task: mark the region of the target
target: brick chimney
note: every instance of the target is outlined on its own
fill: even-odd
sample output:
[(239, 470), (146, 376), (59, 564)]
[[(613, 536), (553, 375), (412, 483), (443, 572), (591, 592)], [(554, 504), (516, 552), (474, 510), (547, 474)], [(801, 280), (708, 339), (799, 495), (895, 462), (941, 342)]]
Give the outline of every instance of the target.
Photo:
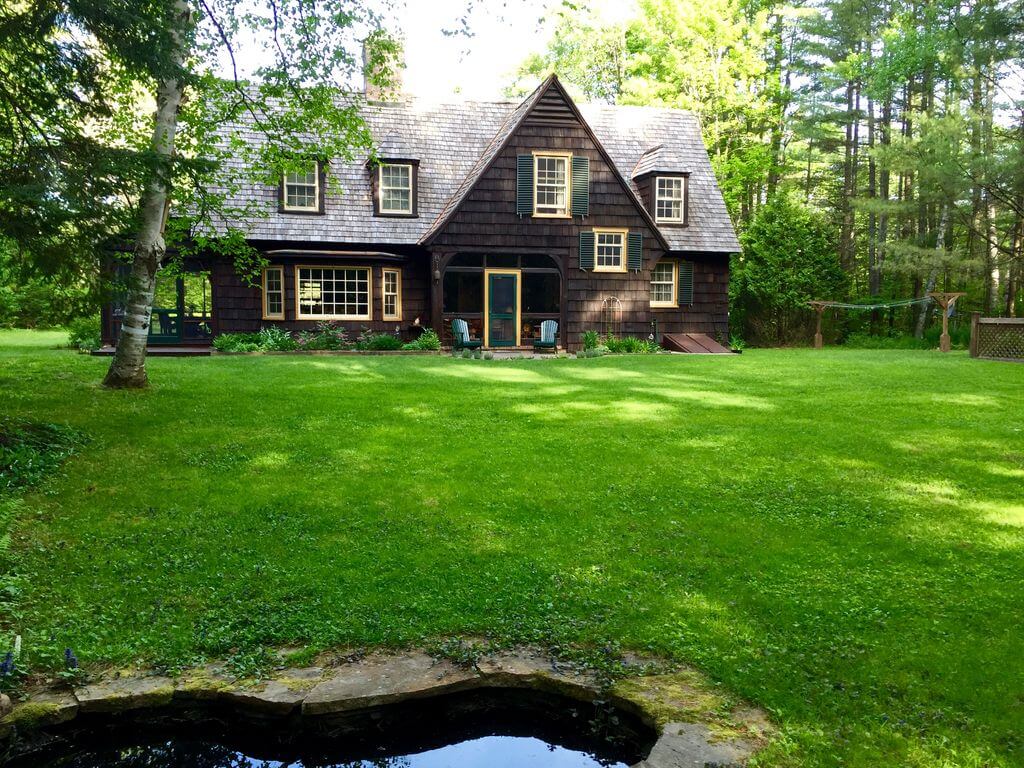
[(372, 34), (364, 40), (362, 45), (363, 67), (363, 86), (365, 98), (370, 101), (400, 101), (404, 99), (402, 77), (405, 66), (402, 54), (402, 41), (387, 37), (384, 33), (377, 32)]

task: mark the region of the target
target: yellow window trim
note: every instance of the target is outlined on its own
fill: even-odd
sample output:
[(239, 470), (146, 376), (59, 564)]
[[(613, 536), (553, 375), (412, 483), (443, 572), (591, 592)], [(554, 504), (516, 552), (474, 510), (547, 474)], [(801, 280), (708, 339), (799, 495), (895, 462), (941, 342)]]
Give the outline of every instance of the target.
[[(381, 280), (382, 314), (383, 320), (390, 321), (401, 321), (403, 316), (402, 301), (402, 273), (400, 269), (387, 268), (382, 269)], [(385, 288), (386, 286), (385, 277), (388, 273), (392, 273), (396, 275), (396, 314), (386, 314), (385, 305), (386, 293)]]
[[(573, 154), (564, 152), (536, 150), (532, 152), (533, 158), (533, 217), (538, 218), (572, 219), (571, 205), (572, 177), (572, 160)], [(539, 157), (552, 158), (564, 158), (566, 162), (566, 189), (566, 213), (541, 213), (537, 211), (537, 163)]]
[(320, 161), (313, 160), (314, 169), (315, 191), (313, 206), (290, 206), (286, 203), (288, 198), (287, 191), (287, 172), (283, 173), (281, 181), (282, 187), (282, 209), (286, 212), (290, 211), (297, 212), (319, 212), (320, 206), (321, 185), (320, 182)]
[[(650, 301), (650, 308), (678, 308), (678, 290), (679, 268), (679, 262), (675, 260), (662, 260), (666, 263), (671, 263), (673, 272), (672, 287), (672, 292), (673, 300), (670, 302), (657, 302), (653, 300)], [(654, 274), (652, 269), (652, 284)], [(655, 263), (655, 268), (658, 266)]]
[[(346, 265), (342, 266), (332, 265), (299, 264), (294, 266), (295, 292), (295, 315), (297, 320), (328, 320), (337, 321), (372, 320), (373, 308), (373, 268), (365, 265)], [(367, 297), (368, 315), (304, 315), (300, 311), (299, 271), (303, 269), (339, 270), (364, 270), (368, 272), (367, 281)]]
[[(684, 206), (686, 198), (686, 187), (687, 181), (685, 177), (663, 176), (656, 176), (654, 182), (654, 205), (655, 219), (656, 223), (684, 223)], [(679, 180), (681, 183), (680, 187), (681, 197), (679, 198), (680, 206), (680, 213), (679, 217), (661, 217), (657, 216), (658, 204), (661, 199), (675, 201), (675, 198), (660, 197), (658, 193), (659, 183), (661, 179), (672, 180)]]
[[(628, 272), (628, 229), (604, 228), (593, 228), (594, 238), (594, 272), (617, 273), (624, 273)], [(599, 266), (598, 261), (598, 234), (618, 234), (622, 236), (622, 249), (620, 263), (620, 267)]]
[[(285, 320), (285, 299), (284, 266), (272, 265), (262, 269), (262, 279), (261, 283), (262, 291), (261, 303), (262, 309), (262, 319), (267, 320)], [(267, 271), (280, 271), (281, 279), (281, 302), (282, 312), (273, 314), (269, 313), (267, 309)]]
[[(378, 167), (378, 177), (377, 181), (378, 193), (378, 212), (388, 214), (411, 214), (413, 211), (413, 176), (414, 172), (413, 165), (409, 163), (381, 163)], [(383, 201), (384, 199), (383, 170), (385, 166), (390, 167), (404, 167), (409, 169), (409, 207), (406, 209), (388, 208), (384, 208)]]

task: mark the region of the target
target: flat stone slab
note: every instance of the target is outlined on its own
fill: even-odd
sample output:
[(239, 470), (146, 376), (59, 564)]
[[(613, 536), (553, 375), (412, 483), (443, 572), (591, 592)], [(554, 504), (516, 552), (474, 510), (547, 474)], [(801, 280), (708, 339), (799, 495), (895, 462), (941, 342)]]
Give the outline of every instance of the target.
[(75, 695), (82, 713), (93, 713), (97, 712), (112, 713), (144, 708), (163, 706), (170, 703), (174, 695), (175, 688), (172, 680), (165, 677), (154, 676), (150, 677), (124, 677), (96, 683), (75, 689)]
[(640, 763), (636, 768), (742, 768), (753, 753), (753, 746), (742, 740), (715, 741), (713, 734), (705, 725), (694, 723), (669, 723), (665, 728), (646, 760)]
[(285, 670), (279, 678), (246, 686), (231, 687), (219, 692), (217, 698), (235, 703), (253, 710), (276, 715), (287, 715), (298, 709), (307, 696), (323, 679), (323, 668), (312, 668)]
[(11, 711), (0, 720), (0, 738), (4, 738), (17, 728), (32, 728), (56, 725), (72, 720), (77, 716), (79, 705), (75, 697), (69, 693), (52, 692), (44, 691), (33, 694), (28, 702), (15, 705)]
[(372, 656), (360, 661), (337, 668), (330, 676), (311, 690), (302, 703), (302, 714), (319, 715), (377, 706), (397, 701), (473, 687), (479, 681), (479, 674), (474, 671), (460, 668), (445, 660), (437, 660), (420, 651), (396, 656)]

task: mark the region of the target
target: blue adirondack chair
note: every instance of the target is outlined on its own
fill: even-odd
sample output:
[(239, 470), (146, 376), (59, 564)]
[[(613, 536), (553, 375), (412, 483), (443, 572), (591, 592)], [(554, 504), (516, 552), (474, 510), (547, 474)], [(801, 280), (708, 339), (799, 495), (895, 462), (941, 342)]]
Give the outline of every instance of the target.
[(554, 350), (556, 347), (556, 342), (558, 334), (558, 323), (553, 320), (546, 320), (541, 323), (541, 331), (540, 338), (534, 340), (533, 345), (536, 351), (544, 349)]
[(462, 319), (455, 319), (452, 321), (453, 341), (453, 350), (466, 349), (476, 349), (482, 347), (482, 341), (478, 339), (471, 339), (467, 322)]

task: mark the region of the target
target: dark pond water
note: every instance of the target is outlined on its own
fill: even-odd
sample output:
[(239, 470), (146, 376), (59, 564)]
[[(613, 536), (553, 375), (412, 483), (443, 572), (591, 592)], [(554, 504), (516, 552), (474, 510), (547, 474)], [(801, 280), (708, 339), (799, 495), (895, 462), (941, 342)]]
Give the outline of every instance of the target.
[(626, 768), (626, 764), (583, 751), (568, 748), (533, 737), (487, 736), (413, 754), (337, 762), (284, 761), (250, 756), (227, 747), (209, 743), (179, 741), (156, 745), (91, 750), (74, 756), (67, 756), (45, 763), (48, 768), (227, 768), (387, 768)]
[(430, 699), (329, 716), (277, 719), (224, 708), (213, 704), (139, 713), (130, 716), (82, 715), (69, 727), (26, 736), (6, 762), (0, 749), (0, 765), (4, 768), (289, 768), (607, 768), (624, 768), (644, 759), (654, 742), (654, 733), (633, 716), (601, 704), (584, 703), (549, 693), (490, 689), (436, 697)]

